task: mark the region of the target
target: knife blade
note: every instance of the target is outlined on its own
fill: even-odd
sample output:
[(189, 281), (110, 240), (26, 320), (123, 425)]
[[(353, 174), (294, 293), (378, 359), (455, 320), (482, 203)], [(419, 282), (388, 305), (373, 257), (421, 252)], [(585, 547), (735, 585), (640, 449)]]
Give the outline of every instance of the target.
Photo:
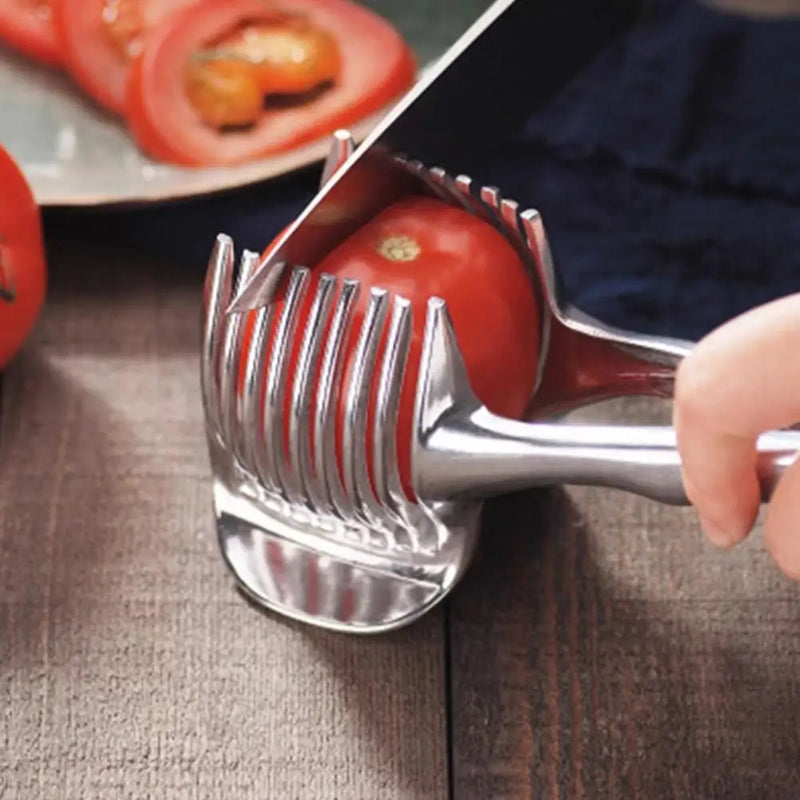
[(409, 173), (392, 168), (392, 154), (402, 154), (431, 166), (478, 175), (486, 154), (520, 129), (526, 118), (544, 106), (601, 51), (639, 18), (648, 0), (496, 0), (390, 110), (320, 190), (297, 219), (288, 226), (228, 306), (228, 313), (246, 311), (268, 303), (283, 264), (311, 266), (372, 216), (409, 188)]

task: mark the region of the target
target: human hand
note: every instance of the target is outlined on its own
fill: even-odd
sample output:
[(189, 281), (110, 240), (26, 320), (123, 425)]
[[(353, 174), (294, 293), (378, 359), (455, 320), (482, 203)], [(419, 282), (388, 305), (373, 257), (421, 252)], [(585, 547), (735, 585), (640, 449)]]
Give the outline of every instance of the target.
[[(695, 507), (707, 537), (718, 546), (728, 548), (740, 543), (750, 532), (759, 513), (760, 497), (756, 473), (756, 438), (763, 432), (800, 423), (800, 293), (761, 306), (728, 322), (703, 338), (679, 367), (675, 391), (674, 418), (678, 447), (683, 463), (683, 479), (688, 498)], [(764, 539), (778, 566), (793, 579), (800, 580), (800, 460), (785, 470), (772, 496), (764, 518)]]

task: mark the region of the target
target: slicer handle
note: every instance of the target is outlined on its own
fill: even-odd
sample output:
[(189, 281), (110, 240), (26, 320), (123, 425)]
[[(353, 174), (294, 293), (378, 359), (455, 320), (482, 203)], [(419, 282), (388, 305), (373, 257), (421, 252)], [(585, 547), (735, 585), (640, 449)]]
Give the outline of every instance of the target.
[[(438, 428), (426, 443), (426, 454), (421, 483), (426, 497), (487, 496), (527, 488), (563, 484), (603, 486), (627, 491), (668, 504), (687, 505), (674, 429), (670, 427), (523, 423), (498, 417), (481, 408), (468, 415), (453, 418)], [(793, 462), (800, 448), (800, 431), (774, 431), (759, 437), (757, 467), (764, 501), (769, 499), (784, 469)]]
[(551, 328), (551, 338), (547, 350), (547, 362), (540, 385), (537, 389), (528, 418), (545, 416), (601, 400), (630, 395), (671, 398), (674, 392), (675, 374), (678, 366), (695, 345), (691, 342), (628, 332), (605, 325), (574, 308), (569, 308)]

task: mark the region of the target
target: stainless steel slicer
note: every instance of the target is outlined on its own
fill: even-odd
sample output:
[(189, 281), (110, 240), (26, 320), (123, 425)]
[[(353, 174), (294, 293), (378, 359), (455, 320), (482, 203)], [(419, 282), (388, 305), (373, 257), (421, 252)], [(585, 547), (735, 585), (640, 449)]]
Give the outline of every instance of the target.
[[(310, 268), (281, 261), (264, 270), (257, 254), (245, 252), (236, 271), (232, 240), (219, 236), (209, 264), (203, 326), (202, 386), (213, 475), (217, 533), (224, 558), (244, 593), (264, 607), (323, 628), (362, 633), (383, 631), (408, 624), (443, 599), (467, 569), (479, 532), (480, 512), (484, 498), (511, 490), (561, 484), (587, 484), (622, 489), (666, 503), (686, 504), (673, 430), (665, 427), (591, 426), (549, 421), (551, 413), (622, 393), (670, 396), (675, 367), (690, 350), (690, 344), (616, 331), (562, 304), (541, 218), (534, 210), (521, 210), (492, 187), (473, 187), (471, 180), (392, 155), (385, 167), (406, 175), (406, 188), (456, 204), (494, 224), (524, 256), (543, 313), (537, 389), (526, 422), (500, 418), (488, 411), (473, 393), (444, 300), (430, 297), (416, 395), (412, 458), (413, 500), (401, 488), (395, 436), (398, 405), (407, 360), (412, 319), (409, 301), (382, 288), (321, 275), (304, 328), (298, 327), (298, 310), (306, 298)], [(360, 330), (343, 413), (342, 470), (338, 468), (334, 429), (343, 370), (343, 343), (358, 292), (369, 292), (368, 308)], [(759, 467), (765, 498), (800, 447), (800, 432), (767, 433), (759, 441)], [(226, 313), (239, 290), (260, 273), (258, 310)], [(351, 155), (351, 142), (340, 132), (323, 175), (326, 182)], [(373, 426), (367, 427), (367, 399), (376, 373), (378, 390)], [(279, 318), (270, 297), (282, 280), (287, 284)], [(295, 373), (289, 372), (289, 347), (301, 342)], [(255, 313), (252, 331), (245, 323), (247, 313)], [(288, 393), (290, 413), (283, 416)]]
[[(686, 503), (673, 431), (668, 428), (570, 425), (551, 421), (558, 412), (607, 397), (633, 393), (671, 397), (675, 367), (691, 348), (688, 344), (612, 330), (563, 302), (540, 216), (453, 169), (483, 175), (483, 156), (502, 146), (529, 114), (542, 107), (605, 47), (636, 23), (647, 0), (496, 0), (355, 148), (346, 131), (335, 137), (320, 191), (263, 256), (244, 252), (237, 272), (231, 239), (220, 235), (209, 263), (203, 330), (202, 384), (213, 476), (217, 532), (222, 553), (242, 590), (261, 606), (324, 628), (363, 633), (387, 630), (408, 624), (446, 597), (466, 570), (477, 539), (484, 498), (517, 488), (576, 483), (618, 488), (670, 503)], [(309, 299), (310, 270), (369, 218), (408, 193), (431, 195), (480, 217), (500, 230), (525, 261), (540, 311), (538, 374), (526, 421), (502, 419), (489, 412), (473, 393), (443, 298), (428, 301), (417, 384), (412, 442), (396, 441), (397, 414), (413, 323), (411, 303), (382, 288), (320, 276)], [(800, 446), (800, 433), (776, 432), (759, 439), (759, 467), (765, 498)], [(343, 370), (344, 343), (358, 292), (370, 293), (350, 370)], [(398, 447), (410, 448), (412, 493), (406, 493), (399, 478)], [(280, 283), (284, 292), (279, 314), (272, 297)], [(374, 415), (367, 414), (372, 387), (377, 386)]]

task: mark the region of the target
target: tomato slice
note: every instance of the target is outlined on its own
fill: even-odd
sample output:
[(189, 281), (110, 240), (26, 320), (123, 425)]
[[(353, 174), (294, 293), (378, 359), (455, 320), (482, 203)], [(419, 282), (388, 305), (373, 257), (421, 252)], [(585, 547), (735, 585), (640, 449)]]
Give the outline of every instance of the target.
[(341, 58), (337, 42), (331, 34), (313, 25), (307, 18), (299, 16), (284, 16), (274, 24), (250, 25), (222, 41), (210, 53), (218, 58), (231, 57), (238, 58), (253, 66), (256, 75), (264, 91), (292, 94), (301, 94), (315, 89), (321, 82), (337, 80), (341, 65)]
[(61, 48), (55, 29), (52, 16), (53, 12), (50, 0), (3, 0), (0, 4), (0, 39), (28, 57), (45, 64), (55, 65), (61, 62)]
[(248, 23), (192, 55), (185, 69), (185, 90), (194, 108), (206, 123), (218, 129), (254, 125), (262, 115), (265, 99), (297, 102), (309, 99), (310, 94), (323, 90), (336, 82), (340, 75), (342, 58), (338, 42), (330, 33), (316, 26), (306, 16), (277, 14), (271, 22)]
[[(354, 352), (372, 287), (381, 287), (410, 300), (412, 316), (412, 338), (401, 396), (396, 439), (402, 485), (408, 495), (412, 495), (410, 453), (415, 399), (428, 302), (433, 295), (445, 299), (474, 391), (492, 412), (513, 418), (522, 418), (534, 392), (540, 349), (540, 314), (528, 269), (512, 245), (492, 225), (465, 211), (432, 198), (412, 196), (397, 201), (370, 220), (315, 266), (301, 310), (287, 377), (285, 420), (290, 419), (291, 382), (295, 375), (304, 326), (322, 272), (340, 278), (355, 278), (362, 283), (345, 352), (343, 378), (338, 399), (337, 436), (340, 457), (342, 428), (348, 380), (354, 366)], [(373, 425), (378, 380), (373, 383), (368, 414), (369, 431)], [(280, 316), (284, 296), (276, 294), (276, 321)], [(385, 341), (378, 350), (378, 365), (383, 356)], [(269, 337), (274, 337), (277, 323), (273, 323)], [(243, 360), (250, 345), (245, 344)]]
[(46, 265), (39, 210), (25, 178), (9, 154), (0, 147), (0, 369), (6, 366), (16, 354), (34, 326), (43, 304), (46, 291)]
[(177, 10), (194, 3), (198, 0), (57, 0), (54, 6), (54, 20), (57, 33), (63, 49), (65, 65), (73, 78), (94, 100), (111, 111), (123, 115), (125, 106), (125, 86), (131, 58), (141, 48), (145, 34)]
[[(182, 11), (152, 32), (143, 51), (132, 63), (127, 95), (127, 120), (132, 133), (142, 149), (157, 158), (187, 165), (211, 165), (230, 164), (285, 151), (333, 132), (336, 128), (351, 125), (395, 99), (414, 82), (417, 67), (409, 46), (389, 23), (369, 9), (347, 0), (295, 0), (265, 4), (259, 0), (208, 0)], [(338, 79), (328, 88), (310, 98), (284, 107), (270, 108), (269, 100), (259, 120), (247, 128), (221, 131), (203, 122), (190, 101), (185, 88), (185, 70), (191, 56), (243, 24), (274, 21), (276, 14), (304, 14), (313, 25), (337, 38), (342, 58)]]

